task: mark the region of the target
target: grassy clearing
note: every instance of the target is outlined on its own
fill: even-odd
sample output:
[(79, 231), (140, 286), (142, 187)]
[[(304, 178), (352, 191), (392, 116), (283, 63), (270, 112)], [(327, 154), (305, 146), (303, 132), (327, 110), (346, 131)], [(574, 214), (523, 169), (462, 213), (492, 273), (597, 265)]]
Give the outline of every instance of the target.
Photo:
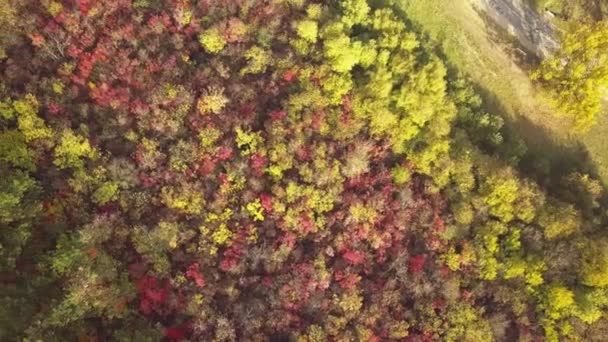
[(401, 0), (402, 8), (406, 15), (419, 30), (425, 32), (439, 44), (449, 64), (454, 68), (462, 72), (478, 85), (485, 98), (488, 110), (504, 114), (509, 126), (520, 134), (527, 142), (532, 156), (546, 157), (554, 168), (569, 169), (576, 164), (601, 177), (604, 183), (608, 185), (608, 135), (608, 118), (602, 116), (598, 121), (598, 125), (584, 136), (573, 136), (569, 120), (555, 115), (547, 100), (535, 87), (529, 79), (529, 66), (518, 58), (524, 56), (515, 47), (509, 36), (497, 29), (475, 10), (471, 3), (476, 0), (447, 1), (443, 0)]
[(546, 9), (552, 11), (553, 13), (560, 14), (563, 10), (561, 1), (553, 0), (526, 0), (526, 1), (530, 6), (530, 7), (534, 8), (538, 11), (542, 11)]

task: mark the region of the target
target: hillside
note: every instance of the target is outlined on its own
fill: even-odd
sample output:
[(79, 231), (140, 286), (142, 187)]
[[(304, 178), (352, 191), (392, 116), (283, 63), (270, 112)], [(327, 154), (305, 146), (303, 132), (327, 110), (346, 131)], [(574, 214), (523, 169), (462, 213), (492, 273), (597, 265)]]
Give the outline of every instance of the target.
[[(423, 32), (427, 33), (438, 42), (440, 49), (453, 69), (470, 77), (484, 97), (488, 111), (503, 115), (510, 130), (524, 139), (529, 149), (527, 172), (538, 173), (543, 179), (553, 172), (562, 173), (577, 169), (596, 175), (605, 185), (608, 181), (608, 154), (604, 147), (608, 142), (605, 133), (608, 119), (605, 114), (598, 116), (598, 123), (584, 134), (573, 133), (571, 120), (556, 112), (548, 103), (546, 94), (531, 82), (529, 75), (537, 63), (535, 53), (541, 54), (538, 50), (529, 48), (531, 43), (526, 37), (532, 35), (535, 27), (548, 25), (538, 23), (549, 20), (534, 12), (521, 1), (501, 0), (480, 0), (445, 2), (435, 1), (403, 0), (401, 4), (409, 19)], [(544, 34), (549, 36), (538, 40), (544, 42), (553, 41), (553, 35), (543, 29)], [(512, 27), (517, 34), (514, 38), (506, 27)], [(522, 24), (523, 19), (531, 18), (529, 24)], [(516, 11), (516, 17), (507, 15)], [(553, 49), (545, 46), (544, 51)], [(536, 35), (542, 38), (543, 32)], [(500, 23), (495, 22), (500, 17)]]
[(585, 155), (575, 148), (576, 138), (560, 133), (568, 123), (551, 120), (553, 114), (528, 78), (529, 58), (514, 62), (515, 44), (469, 3), (455, 1), (277, 0), (263, 1), (31, 0), (0, 2), (0, 188), (0, 341), (300, 341), (604, 341), (608, 336), (608, 207), (605, 189)]

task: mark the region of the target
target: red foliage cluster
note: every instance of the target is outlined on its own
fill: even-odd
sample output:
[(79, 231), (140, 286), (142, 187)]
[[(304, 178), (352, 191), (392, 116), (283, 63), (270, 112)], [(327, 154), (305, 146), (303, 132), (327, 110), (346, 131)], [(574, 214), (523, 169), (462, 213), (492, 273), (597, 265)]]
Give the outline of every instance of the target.
[(246, 248), (247, 242), (247, 237), (251, 235), (254, 229), (255, 229), (253, 225), (250, 224), (245, 227), (241, 228), (233, 239), (229, 247), (225, 250), (223, 254), (223, 258), (220, 263), (220, 269), (227, 272), (233, 270), (238, 264)]
[(168, 340), (177, 341), (182, 341), (187, 339), (189, 334), (192, 329), (192, 321), (187, 321), (181, 324), (164, 328), (164, 335)]
[(287, 115), (288, 114), (284, 111), (278, 110), (279, 111), (274, 111), (269, 114), (270, 118), (274, 121), (280, 121), (284, 119)]
[(223, 161), (228, 160), (233, 157), (233, 150), (230, 148), (223, 146), (221, 147), (220, 147), (217, 153), (217, 158), (219, 161)]
[(203, 288), (206, 284), (206, 283), (203, 277), (199, 272), (199, 265), (198, 263), (194, 263), (188, 267), (186, 274), (187, 277), (194, 280), (197, 286)]
[(283, 75), (283, 79), (288, 82), (291, 82), (295, 80), (297, 76), (297, 72), (292, 70), (287, 70), (289, 71), (285, 71)]
[(359, 265), (363, 263), (365, 259), (365, 253), (361, 251), (351, 250), (347, 250), (343, 255), (344, 259), (350, 264), (355, 265)]
[(414, 256), (409, 259), (409, 270), (413, 273), (419, 273), (423, 269), (426, 258), (424, 255), (417, 255), (419, 256)]
[(146, 275), (136, 281), (136, 285), (139, 295), (140, 303), (139, 307), (142, 313), (149, 315), (158, 307), (164, 303), (168, 299), (169, 293), (169, 286), (167, 281), (161, 281), (151, 276)]
[(272, 196), (266, 193), (260, 193), (259, 196), (260, 202), (262, 206), (266, 212), (271, 214), (273, 210), (272, 201)]
[(259, 153), (254, 153), (250, 158), (250, 166), (255, 176), (260, 177), (263, 175), (268, 162), (267, 158), (262, 155)]
[(90, 93), (91, 98), (96, 101), (96, 103), (103, 107), (110, 107), (114, 109), (124, 109), (129, 108), (129, 102), (131, 97), (129, 88), (125, 88), (121, 87), (112, 88), (105, 82), (98, 86), (93, 86)]
[(357, 284), (360, 282), (361, 278), (362, 277), (357, 274), (353, 273), (346, 273), (342, 271), (339, 270), (334, 273), (334, 278), (343, 289), (350, 290), (356, 288)]

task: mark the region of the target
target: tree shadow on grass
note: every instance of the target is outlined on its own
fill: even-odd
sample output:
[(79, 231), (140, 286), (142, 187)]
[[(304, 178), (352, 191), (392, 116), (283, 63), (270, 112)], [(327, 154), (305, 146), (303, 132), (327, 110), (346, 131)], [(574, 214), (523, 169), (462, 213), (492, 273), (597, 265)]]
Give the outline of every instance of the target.
[(524, 177), (532, 178), (550, 194), (559, 196), (555, 190), (567, 175), (576, 172), (588, 174), (595, 179), (600, 179), (599, 172), (585, 145), (579, 141), (574, 139), (563, 141), (552, 136), (551, 132), (546, 128), (533, 122), (527, 117), (520, 114), (515, 117), (507, 116), (499, 98), (492, 92), (476, 84), (476, 89), (484, 101), (484, 107), (486, 111), (501, 114), (505, 122), (503, 129), (503, 134), (508, 137), (521, 138), (527, 146), (527, 151), (523, 156), (517, 167)]

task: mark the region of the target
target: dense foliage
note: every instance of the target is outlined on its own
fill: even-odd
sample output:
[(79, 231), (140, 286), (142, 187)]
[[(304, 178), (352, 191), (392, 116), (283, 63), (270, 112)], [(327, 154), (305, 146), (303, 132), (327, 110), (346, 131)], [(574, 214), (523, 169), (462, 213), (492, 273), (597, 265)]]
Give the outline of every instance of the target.
[(468, 82), (450, 74), (438, 54), (387, 5), (359, 0), (328, 1), (276, 0), (191, 1), (187, 0), (27, 0), (0, 5), (1, 41), (0, 134), (0, 340), (95, 341), (217, 340), (379, 341), (388, 340), (431, 341), (550, 340), (605, 340), (607, 333), (608, 242), (603, 186), (581, 171), (559, 176), (546, 188), (517, 172), (526, 147), (503, 131), (501, 117), (484, 112), (482, 101)]
[(585, 132), (596, 123), (597, 117), (602, 111), (602, 101), (607, 95), (606, 90), (608, 86), (608, 20), (599, 22), (581, 25), (577, 24), (565, 32), (561, 40), (561, 48), (556, 54), (543, 62), (537, 71), (533, 73), (532, 78), (542, 81), (551, 91), (554, 104), (559, 112), (569, 116), (574, 120), (574, 130), (581, 132)]

